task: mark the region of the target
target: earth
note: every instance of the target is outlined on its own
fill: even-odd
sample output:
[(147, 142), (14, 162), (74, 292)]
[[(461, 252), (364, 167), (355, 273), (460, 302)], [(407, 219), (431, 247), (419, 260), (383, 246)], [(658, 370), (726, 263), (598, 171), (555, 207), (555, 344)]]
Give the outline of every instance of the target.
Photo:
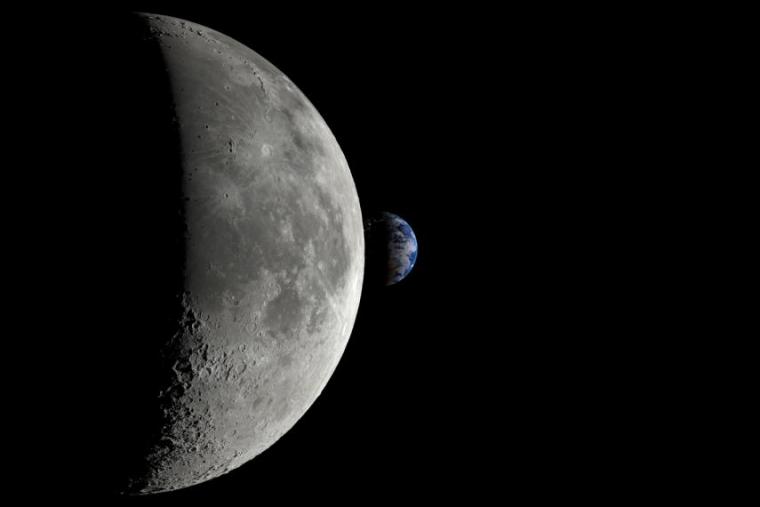
[(367, 220), (366, 224), (367, 246), (367, 276), (369, 280), (386, 285), (393, 285), (407, 277), (415, 265), (418, 247), (416, 237), (410, 225), (399, 216), (388, 212), (382, 212)]

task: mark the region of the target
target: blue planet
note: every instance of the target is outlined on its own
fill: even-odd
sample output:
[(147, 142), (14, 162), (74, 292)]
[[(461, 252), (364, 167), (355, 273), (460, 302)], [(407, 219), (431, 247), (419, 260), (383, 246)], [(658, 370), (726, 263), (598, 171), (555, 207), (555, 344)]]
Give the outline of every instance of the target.
[(413, 268), (417, 259), (418, 245), (414, 231), (404, 219), (397, 215), (387, 212), (382, 212), (367, 221), (367, 253), (368, 263), (367, 270), (368, 278), (381, 282), (385, 285), (393, 285), (407, 277)]

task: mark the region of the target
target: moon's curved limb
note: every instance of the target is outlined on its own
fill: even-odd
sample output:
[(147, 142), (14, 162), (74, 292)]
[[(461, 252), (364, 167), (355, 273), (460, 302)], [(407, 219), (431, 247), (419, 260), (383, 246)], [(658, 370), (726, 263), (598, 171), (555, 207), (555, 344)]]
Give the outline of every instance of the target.
[(357, 313), (363, 277), (364, 243), (361, 212), (356, 190), (345, 158), (323, 119), (290, 80), (255, 52), (214, 30), (171, 17), (141, 14), (153, 43), (158, 42), (171, 82), (177, 126), (181, 142), (186, 231), (185, 290), (181, 297), (184, 316), (161, 350), (167, 373), (165, 382), (155, 388), (161, 411), (161, 428), (128, 478), (125, 493), (144, 494), (173, 490), (202, 482), (234, 469), (266, 449), (296, 423), (321, 392), (345, 349)]

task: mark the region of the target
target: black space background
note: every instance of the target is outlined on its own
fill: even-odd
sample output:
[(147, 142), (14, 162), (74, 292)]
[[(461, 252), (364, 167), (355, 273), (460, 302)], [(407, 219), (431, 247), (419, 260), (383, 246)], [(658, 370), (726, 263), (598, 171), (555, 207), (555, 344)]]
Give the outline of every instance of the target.
[[(619, 479), (614, 464), (637, 438), (611, 430), (619, 420), (636, 417), (612, 406), (621, 392), (606, 382), (616, 369), (628, 367), (628, 345), (611, 345), (607, 337), (632, 334), (631, 321), (615, 319), (624, 304), (611, 289), (624, 275), (609, 257), (635, 245), (598, 240), (619, 224), (604, 214), (625, 192), (625, 182), (609, 174), (609, 167), (633, 167), (639, 162), (613, 117), (637, 107), (635, 96), (615, 92), (617, 85), (639, 78), (606, 66), (621, 54), (598, 51), (610, 35), (565, 24), (562, 11), (525, 13), (460, 6), (411, 9), (397, 4), (329, 8), (249, 3), (179, 7), (142, 1), (125, 9), (175, 16), (213, 28), (249, 46), (286, 74), (314, 104), (336, 137), (352, 170), (364, 215), (384, 210), (403, 216), (415, 230), (419, 244), (418, 264), (406, 280), (389, 288), (365, 287), (358, 315), (346, 352), (321, 396), (294, 427), (272, 447), (246, 465), (219, 478), (185, 490), (148, 497), (122, 498), (105, 502), (132, 505), (220, 504), (226, 502), (348, 501), (352, 503), (460, 500), (473, 505), (489, 499), (563, 497), (573, 491), (585, 494)], [(33, 23), (41, 42), (36, 55), (53, 66), (55, 80), (68, 81), (66, 33), (80, 42), (92, 37), (86, 26), (99, 18), (95, 10), (81, 10), (62, 19), (79, 21), (73, 34), (53, 15)], [(88, 490), (89, 466), (73, 453), (34, 460), (26, 474), (37, 482), (64, 469), (77, 469), (77, 479), (64, 489), (24, 487), (25, 494), (66, 500)], [(68, 167), (88, 129), (102, 129), (70, 114), (54, 123), (69, 133), (55, 152), (58, 167)], [(109, 55), (108, 48), (89, 43), (76, 53), (93, 76)], [(72, 81), (80, 101), (92, 95), (108, 104), (107, 83)], [(71, 252), (70, 238), (62, 231), (54, 248)], [(28, 130), (39, 132), (40, 115), (27, 113)], [(75, 287), (59, 297), (63, 302), (82, 296)], [(79, 202), (79, 195), (68, 189), (61, 201)], [(78, 189), (98, 192), (93, 182)], [(105, 397), (108, 389), (100, 386), (94, 390)], [(96, 219), (109, 228), (107, 216)], [(34, 154), (29, 165), (45, 155)]]

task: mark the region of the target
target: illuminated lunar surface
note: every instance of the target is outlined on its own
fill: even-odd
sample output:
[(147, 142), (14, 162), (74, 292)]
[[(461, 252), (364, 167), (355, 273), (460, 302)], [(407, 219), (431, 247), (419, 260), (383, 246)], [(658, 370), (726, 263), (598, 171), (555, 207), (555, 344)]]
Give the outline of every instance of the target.
[(358, 308), (363, 279), (364, 243), (361, 211), (355, 186), (344, 156), (322, 117), (287, 77), (253, 51), (226, 36), (196, 24), (164, 16), (139, 15), (147, 27), (143, 39), (158, 48), (169, 76), (181, 156), (185, 258), (183, 288), (177, 295), (183, 310), (175, 331), (160, 348), (165, 379), (154, 389), (161, 419), (152, 438), (125, 480), (124, 493), (147, 494), (187, 487), (224, 474), (258, 455), (288, 431), (318, 397), (337, 365), (349, 338)]

